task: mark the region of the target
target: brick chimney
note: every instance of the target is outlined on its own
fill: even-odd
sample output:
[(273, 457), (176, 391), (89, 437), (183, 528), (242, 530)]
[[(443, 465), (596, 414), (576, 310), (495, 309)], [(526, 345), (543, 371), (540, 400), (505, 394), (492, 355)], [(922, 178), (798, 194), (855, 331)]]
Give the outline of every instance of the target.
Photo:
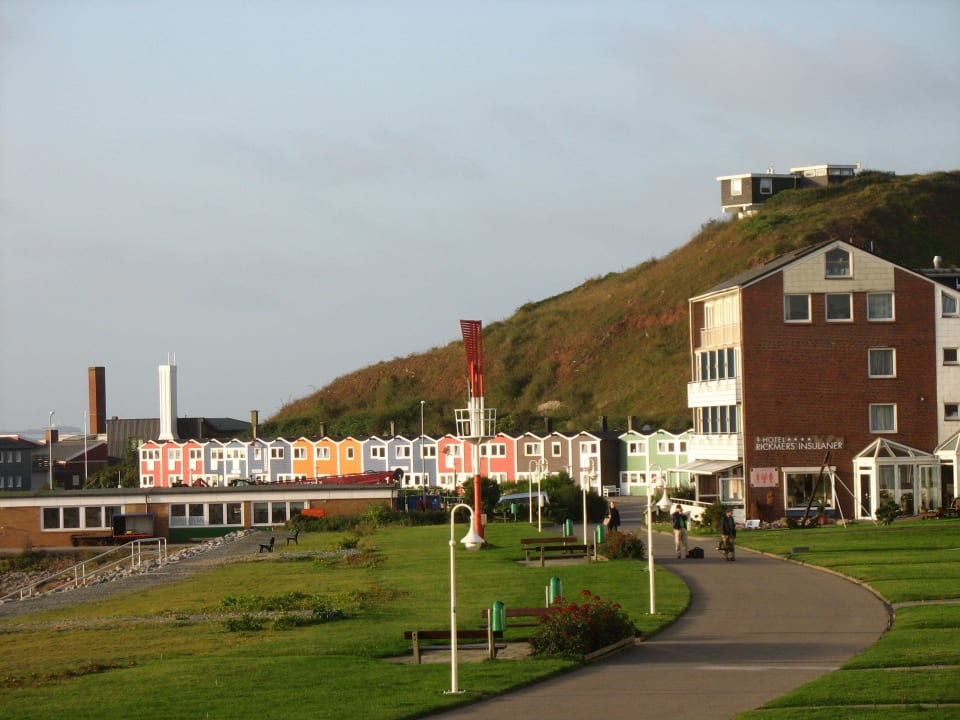
[(106, 433), (105, 367), (99, 366), (90, 366), (88, 370), (88, 386), (89, 434), (98, 435)]

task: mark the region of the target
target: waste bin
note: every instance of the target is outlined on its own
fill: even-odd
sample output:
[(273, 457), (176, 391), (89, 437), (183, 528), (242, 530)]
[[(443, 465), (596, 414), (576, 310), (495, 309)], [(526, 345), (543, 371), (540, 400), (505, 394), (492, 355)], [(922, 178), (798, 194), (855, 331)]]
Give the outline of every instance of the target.
[(519, 512), (519, 505), (516, 503), (511, 503), (510, 506), (510, 514), (516, 519), (517, 516)]
[(552, 606), (557, 597), (562, 597), (562, 584), (559, 578), (553, 577), (549, 579), (548, 594), (548, 603)]
[(494, 601), (492, 605), (490, 617), (491, 627), (492, 631), (505, 631), (505, 606), (503, 602), (499, 601)]
[(602, 524), (598, 524), (595, 529), (595, 538), (597, 545), (605, 543), (605, 526)]
[(564, 520), (564, 536), (573, 536), (573, 523), (572, 519), (568, 518)]

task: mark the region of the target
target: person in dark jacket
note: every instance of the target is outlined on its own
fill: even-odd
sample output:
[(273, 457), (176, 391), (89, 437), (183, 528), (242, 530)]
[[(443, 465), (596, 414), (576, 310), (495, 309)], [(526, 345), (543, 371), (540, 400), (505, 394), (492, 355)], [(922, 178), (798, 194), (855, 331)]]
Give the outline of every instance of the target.
[(673, 530), (675, 542), (675, 548), (678, 559), (685, 559), (688, 553), (687, 540), (687, 532), (688, 520), (680, 505), (673, 506), (673, 511), (671, 515), (671, 526)]
[(604, 522), (604, 524), (609, 531), (618, 531), (621, 522), (620, 517), (619, 510), (617, 509), (614, 501), (610, 501), (608, 510)]
[(724, 559), (730, 561), (735, 561), (734, 551), (735, 549), (734, 542), (736, 534), (736, 523), (733, 517), (733, 509), (728, 507), (722, 519), (721, 528), (721, 549), (724, 554)]

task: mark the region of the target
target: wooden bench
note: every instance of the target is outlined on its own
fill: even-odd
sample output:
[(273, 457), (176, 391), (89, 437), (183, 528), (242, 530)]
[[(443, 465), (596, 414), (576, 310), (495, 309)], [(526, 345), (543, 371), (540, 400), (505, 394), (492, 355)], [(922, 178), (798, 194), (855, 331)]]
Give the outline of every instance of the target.
[(298, 546), (298, 538), (300, 533), (300, 529), (298, 528), (293, 535), (286, 535), (286, 544), (289, 545), (292, 540)]
[(551, 558), (570, 559), (588, 558), (590, 555), (590, 549), (588, 545), (584, 544), (566, 544), (562, 545), (551, 545), (541, 546), (538, 548), (540, 556), (540, 566), (544, 568), (546, 559), (549, 555)]
[[(542, 618), (558, 611), (558, 608), (552, 607), (550, 608), (505, 608), (504, 612), (507, 621), (506, 624), (507, 629), (519, 627), (536, 627)], [(486, 622), (485, 628), (489, 626), (490, 616), (490, 609), (483, 609), (482, 616)], [(523, 622), (511, 622), (509, 618), (529, 618)]]
[(258, 554), (265, 552), (271, 553), (273, 552), (276, 539), (273, 535), (268, 543), (260, 543), (259, 546)]
[(525, 559), (530, 560), (530, 551), (535, 551), (544, 546), (553, 545), (562, 546), (577, 543), (578, 537), (572, 536), (561, 536), (563, 537), (552, 536), (536, 538), (524, 538), (520, 540), (521, 546), (525, 552)]
[[(494, 641), (503, 637), (502, 631), (494, 631), (490, 627), (482, 630), (470, 630), (458, 629), (456, 633), (458, 649), (467, 649), (471, 647), (483, 647), (487, 649), (489, 659), (495, 659), (498, 647)], [(422, 640), (443, 640), (450, 641), (452, 631), (448, 630), (420, 630), (404, 631), (404, 638), (412, 641), (413, 656), (417, 664), (421, 664), (422, 651), (429, 650), (451, 649), (450, 644), (423, 644)], [(460, 644), (459, 640), (486, 640), (486, 645), (465, 646)]]

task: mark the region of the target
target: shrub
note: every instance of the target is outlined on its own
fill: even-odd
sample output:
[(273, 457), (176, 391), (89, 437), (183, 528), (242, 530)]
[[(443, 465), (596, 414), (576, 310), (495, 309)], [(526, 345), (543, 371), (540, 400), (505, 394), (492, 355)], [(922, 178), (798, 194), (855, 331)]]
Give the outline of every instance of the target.
[(224, 627), (230, 632), (253, 631), (258, 631), (262, 630), (265, 623), (265, 619), (245, 614), (238, 618), (228, 618), (224, 620)]
[(588, 654), (624, 639), (639, 635), (639, 631), (617, 604), (607, 602), (585, 589), (580, 593), (584, 600), (581, 604), (567, 603), (562, 597), (555, 600), (558, 611), (543, 618), (530, 641), (534, 655), (554, 655), (575, 659), (582, 659)]
[(607, 532), (604, 541), (599, 548), (599, 553), (612, 560), (619, 559), (644, 559), (644, 544), (634, 533), (626, 533), (618, 531)]
[(723, 504), (718, 502), (709, 506), (705, 509), (700, 522), (703, 527), (716, 532), (720, 532), (722, 520), (725, 514), (727, 507)]
[(902, 512), (900, 505), (888, 498), (884, 498), (880, 502), (875, 514), (878, 521), (881, 525), (890, 525)]

